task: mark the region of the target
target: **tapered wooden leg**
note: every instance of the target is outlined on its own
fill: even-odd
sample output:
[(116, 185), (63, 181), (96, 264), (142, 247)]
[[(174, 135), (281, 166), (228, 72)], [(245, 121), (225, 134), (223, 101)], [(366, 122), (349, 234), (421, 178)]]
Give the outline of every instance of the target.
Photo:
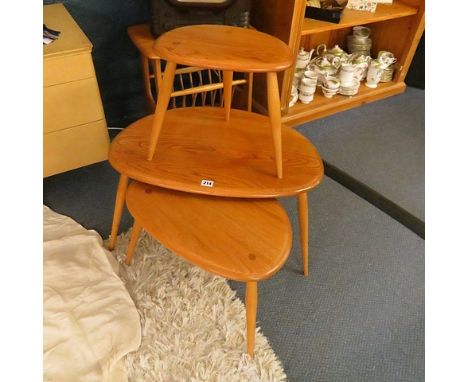
[(155, 82), (156, 88), (158, 91), (161, 87), (162, 81), (162, 77), (161, 60), (159, 59), (153, 59), (155, 60), (151, 60)]
[(300, 228), (301, 243), (303, 263), (303, 270), (304, 276), (308, 276), (308, 215), (308, 203), (307, 194), (308, 193), (304, 192), (298, 195), (299, 224)]
[(279, 94), (279, 90), (276, 72), (268, 72), (267, 75), (268, 103), (268, 110), (270, 118), (272, 129), (274, 148), (277, 173), (277, 177), (281, 179), (283, 175), (282, 170), (282, 146), (281, 123), (281, 110)]
[(252, 110), (252, 101), (253, 83), (253, 72), (249, 73), (248, 74), (248, 103), (247, 108), (250, 113)]
[(130, 265), (136, 245), (142, 228), (140, 224), (135, 220), (133, 226), (131, 238), (128, 247), (127, 251), (126, 260), (125, 261), (127, 265)]
[(229, 121), (230, 117), (230, 113), (232, 100), (232, 90), (233, 72), (224, 70), (223, 73), (223, 96), (225, 113), (225, 117), (226, 121)]
[(151, 81), (149, 67), (148, 59), (143, 55), (140, 56), (141, 61), (143, 77), (144, 84), (148, 107), (151, 113), (154, 112), (155, 102), (151, 88)]
[(256, 326), (257, 300), (258, 299), (257, 288), (257, 282), (246, 282), (246, 313), (247, 341), (247, 352), (252, 358), (254, 355), (255, 338)]
[(115, 202), (114, 214), (112, 224), (111, 233), (109, 241), (109, 247), (108, 245), (109, 250), (114, 250), (116, 238), (121, 219), (125, 198), (129, 178), (124, 175), (120, 175), (119, 183), (118, 184)]
[(165, 69), (162, 82), (161, 87), (158, 91), (157, 103), (155, 113), (153, 119), (153, 123), (150, 140), (148, 156), (147, 159), (152, 160), (155, 152), (158, 139), (170, 98), (172, 92), (174, 76), (176, 67), (176, 63), (171, 62), (167, 61)]

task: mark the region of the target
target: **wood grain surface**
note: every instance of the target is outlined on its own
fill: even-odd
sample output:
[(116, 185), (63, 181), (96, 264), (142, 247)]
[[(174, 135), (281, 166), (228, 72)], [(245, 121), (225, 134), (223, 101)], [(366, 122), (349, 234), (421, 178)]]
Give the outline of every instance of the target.
[(173, 252), (190, 262), (212, 273), (237, 281), (256, 281), (266, 279), (278, 271), (285, 262), (291, 249), (292, 234), (289, 220), (286, 212), (276, 200), (268, 199), (244, 199), (211, 197), (168, 190), (138, 182), (132, 182), (128, 188), (126, 200), (128, 209), (139, 225)]
[[(268, 117), (232, 108), (229, 122), (225, 120), (224, 108), (202, 107), (176, 109), (167, 111), (154, 158), (150, 162), (146, 159), (153, 116), (144, 117), (123, 130), (113, 141), (109, 153), (109, 161), (118, 172), (138, 181), (163, 187), (188, 192), (220, 196), (248, 198), (268, 198), (293, 195), (309, 190), (318, 185), (322, 179), (324, 173), (322, 160), (314, 146), (302, 135), (290, 127), (282, 125), (283, 153), (283, 179), (276, 178), (275, 157), (270, 122)], [(210, 180), (214, 182), (212, 187), (201, 186), (202, 180)]]
[(267, 34), (251, 29), (220, 25), (194, 25), (175, 29), (165, 33), (156, 40), (153, 46), (153, 54), (166, 60), (185, 65), (214, 69), (227, 70), (242, 72), (275, 72), (285, 70), (293, 64), (293, 56), (289, 47), (279, 39)]

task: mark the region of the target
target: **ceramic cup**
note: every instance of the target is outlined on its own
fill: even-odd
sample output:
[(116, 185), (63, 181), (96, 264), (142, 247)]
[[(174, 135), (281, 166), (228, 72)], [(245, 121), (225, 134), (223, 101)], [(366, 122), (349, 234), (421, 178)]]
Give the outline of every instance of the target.
[(332, 76), (328, 76), (324, 78), (322, 83), (324, 87), (330, 89), (330, 90), (337, 89), (340, 87), (340, 80), (336, 77)]
[(299, 89), (301, 94), (305, 94), (309, 95), (314, 93), (316, 89), (317, 80), (314, 80), (306, 78), (303, 78)]
[(308, 95), (300, 93), (299, 95), (299, 99), (302, 103), (307, 104), (311, 102), (313, 100), (314, 96), (313, 94)]
[(318, 76), (317, 72), (310, 70), (306, 70), (304, 73), (304, 78), (313, 80), (317, 81), (318, 77)]
[(371, 61), (371, 62), (367, 72), (366, 81), (365, 85), (370, 88), (376, 88), (378, 83), (379, 83), (382, 76), (383, 72), (382, 64), (376, 60)]
[(331, 89), (324, 86), (322, 86), (322, 91), (325, 97), (328, 98), (332, 98), (338, 92), (339, 88)]

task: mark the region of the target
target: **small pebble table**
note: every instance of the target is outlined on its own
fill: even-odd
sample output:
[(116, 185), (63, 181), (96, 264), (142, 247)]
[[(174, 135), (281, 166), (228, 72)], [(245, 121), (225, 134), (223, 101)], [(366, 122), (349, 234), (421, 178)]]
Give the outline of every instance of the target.
[(130, 264), (137, 241), (142, 228), (149, 233), (177, 255), (209, 272), (234, 280), (246, 283), (247, 353), (254, 356), (257, 301), (257, 282), (269, 278), (278, 271), (285, 262), (290, 252), (292, 236), (290, 223), (286, 212), (275, 199), (253, 199), (223, 198), (173, 191), (137, 182), (133, 182), (129, 187), (126, 196), (127, 207), (134, 218), (134, 225), (127, 253), (126, 263)]
[(232, 109), (230, 120), (226, 122), (223, 108), (205, 107), (171, 109), (166, 113), (165, 124), (158, 142), (158, 153), (151, 162), (146, 159), (153, 120), (153, 115), (142, 118), (126, 128), (112, 141), (109, 156), (109, 163), (121, 174), (117, 191), (114, 215), (109, 245), (109, 249), (113, 250), (125, 201), (125, 197), (130, 179), (178, 191), (224, 197), (249, 198), (275, 198), (289, 196), (298, 196), (299, 216), (304, 274), (308, 275), (308, 217), (307, 192), (317, 186), (322, 180), (324, 171), (322, 160), (314, 146), (302, 135), (292, 128), (282, 125), (284, 177), (279, 180), (275, 175), (274, 153), (271, 137), (269, 119), (265, 116), (236, 109)]
[(229, 121), (230, 115), (233, 76), (233, 72), (252, 73), (266, 73), (267, 79), (268, 108), (274, 149), (274, 158), (276, 165), (276, 174), (279, 179), (283, 177), (282, 159), (281, 112), (277, 73), (290, 67), (293, 63), (293, 56), (289, 47), (282, 41), (270, 35), (252, 29), (220, 25), (195, 25), (186, 27), (177, 28), (163, 34), (154, 42), (153, 50), (156, 55), (167, 62), (160, 88), (158, 92), (158, 97), (148, 153), (148, 160), (153, 159), (166, 112), (172, 92), (174, 77), (177, 64), (219, 70), (223, 71), (224, 99), (225, 118)]

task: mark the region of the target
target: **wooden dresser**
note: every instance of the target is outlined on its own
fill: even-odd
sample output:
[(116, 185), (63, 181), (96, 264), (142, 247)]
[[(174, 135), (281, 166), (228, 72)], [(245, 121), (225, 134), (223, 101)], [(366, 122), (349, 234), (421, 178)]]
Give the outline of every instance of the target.
[(61, 31), (60, 37), (52, 43), (44, 46), (43, 55), (43, 147), (44, 151), (43, 166), (43, 176), (45, 177), (77, 168), (107, 159), (109, 144), (109, 136), (97, 81), (91, 55), (92, 45), (62, 4), (44, 5), (44, 23), (52, 29)]

